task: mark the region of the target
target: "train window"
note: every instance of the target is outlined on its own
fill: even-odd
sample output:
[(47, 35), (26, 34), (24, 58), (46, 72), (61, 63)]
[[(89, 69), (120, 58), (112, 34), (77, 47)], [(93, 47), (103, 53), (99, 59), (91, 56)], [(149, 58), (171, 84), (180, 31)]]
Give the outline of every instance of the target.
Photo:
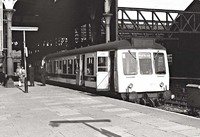
[(164, 54), (162, 53), (154, 53), (154, 59), (155, 73), (158, 74), (166, 74), (166, 69), (165, 65)]
[(86, 75), (94, 75), (94, 57), (91, 57), (87, 58), (87, 70)]
[(69, 59), (68, 61), (68, 65), (67, 63), (68, 67), (67, 66), (68, 69), (68, 74), (73, 74), (73, 59)]
[(63, 60), (63, 73), (66, 74), (67, 70), (66, 68), (67, 66), (66, 60)]
[(48, 60), (47, 65), (47, 72), (50, 73), (51, 73), (51, 66), (50, 68), (51, 64), (51, 62), (52, 61)]
[(136, 75), (137, 73), (137, 66), (136, 53), (134, 52), (124, 52), (123, 54), (122, 52), (123, 66), (123, 70), (125, 75)]
[(137, 55), (139, 55), (139, 59), (140, 73), (145, 75), (148, 74), (152, 74), (153, 73), (152, 68), (152, 66), (151, 53), (145, 52), (141, 52)]
[(50, 73), (54, 72), (52, 70), (52, 65), (53, 65), (52, 61), (50, 61)]
[(56, 73), (56, 61), (54, 61), (53, 66), (54, 73)]
[(62, 69), (62, 61), (60, 61), (62, 60), (58, 61), (58, 74), (61, 74), (63, 72)]
[(57, 63), (57, 68), (60, 69), (60, 61), (57, 61), (58, 65)]
[(108, 71), (108, 58), (106, 57), (98, 57), (98, 71), (101, 72), (99, 71), (104, 72)]
[(47, 64), (47, 72), (50, 73), (50, 61), (48, 59), (46, 66)]
[(75, 75), (78, 71), (79, 67), (79, 59), (74, 59), (74, 73)]
[(50, 61), (52, 62), (52, 67), (51, 65), (52, 69), (52, 73), (54, 73), (54, 61)]
[(62, 69), (62, 61), (60, 59), (59, 68), (60, 69)]
[(56, 61), (56, 67), (55, 71), (57, 72), (54, 73), (58, 73), (58, 68), (59, 64), (58, 63), (60, 62)]
[(51, 65), (52, 69), (52, 73), (54, 73), (54, 61), (52, 61), (52, 67)]

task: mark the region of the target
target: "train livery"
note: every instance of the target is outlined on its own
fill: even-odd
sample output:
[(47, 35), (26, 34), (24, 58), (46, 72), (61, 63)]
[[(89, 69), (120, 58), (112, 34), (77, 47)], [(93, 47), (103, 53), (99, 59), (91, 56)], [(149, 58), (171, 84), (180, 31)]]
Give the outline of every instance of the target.
[(169, 73), (167, 56), (166, 49), (161, 45), (157, 43), (152, 39), (147, 39), (137, 38), (129, 41), (128, 40), (124, 40), (112, 42), (91, 46), (85, 47), (78, 49), (62, 51), (45, 56), (43, 62), (45, 62), (45, 67), (48, 74), (48, 80), (53, 81), (70, 84), (77, 86), (82, 86), (96, 89), (96, 91), (107, 91), (112, 92), (119, 93), (124, 100), (130, 100), (135, 102), (142, 101), (145, 103), (149, 100), (152, 102), (161, 98), (169, 98), (170, 94), (169, 89)]

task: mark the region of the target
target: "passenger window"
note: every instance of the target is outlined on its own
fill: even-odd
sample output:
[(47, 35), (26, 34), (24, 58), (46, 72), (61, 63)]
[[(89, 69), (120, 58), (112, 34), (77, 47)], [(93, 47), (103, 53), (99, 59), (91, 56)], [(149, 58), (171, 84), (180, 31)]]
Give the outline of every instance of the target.
[(140, 74), (146, 75), (151, 74), (153, 73), (152, 68), (152, 66), (151, 53), (145, 52), (140, 52), (139, 55), (139, 62), (140, 70)]
[(47, 73), (52, 73), (52, 61), (49, 60), (48, 66), (49, 70), (48, 68), (49, 72)]
[(56, 69), (55, 70), (57, 74), (58, 72), (59, 67), (58, 69), (58, 63), (60, 62), (56, 61)]
[(50, 73), (53, 73), (53, 63), (54, 62), (50, 61)]
[(130, 52), (131, 51), (127, 52), (124, 52), (122, 55), (123, 66), (123, 70), (125, 75), (136, 75), (137, 73), (137, 66), (136, 53), (134, 52)]
[(108, 70), (108, 57), (98, 57), (98, 71), (101, 72), (107, 72)]
[(53, 64), (53, 70), (55, 74), (56, 72), (56, 61), (54, 61)]
[(154, 53), (154, 59), (155, 73), (158, 74), (166, 74), (166, 69), (165, 65), (164, 54), (162, 53)]
[(57, 61), (57, 69), (60, 69), (60, 61)]
[(74, 59), (74, 73), (75, 75), (78, 71), (79, 67), (79, 59)]
[(58, 67), (57, 72), (59, 74), (63, 73), (62, 72), (62, 61), (60, 61), (62, 60), (58, 61), (58, 66), (57, 69)]
[(67, 68), (66, 70), (67, 65), (66, 60), (63, 60), (63, 73), (66, 74), (67, 72)]
[(91, 57), (87, 58), (87, 68), (86, 75), (94, 75), (94, 57)]
[(73, 74), (73, 59), (69, 59), (68, 62), (68, 74)]
[(48, 60), (47, 64), (48, 68), (47, 66), (47, 72), (50, 73), (51, 73), (51, 62), (52, 61)]
[(60, 59), (59, 68), (60, 69), (62, 69), (62, 61)]

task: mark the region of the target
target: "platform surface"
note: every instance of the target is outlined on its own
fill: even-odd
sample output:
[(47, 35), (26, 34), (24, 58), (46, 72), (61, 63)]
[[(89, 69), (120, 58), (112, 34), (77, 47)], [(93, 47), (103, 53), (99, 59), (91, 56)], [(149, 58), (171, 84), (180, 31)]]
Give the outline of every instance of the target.
[(0, 87), (0, 137), (200, 137), (200, 119), (160, 110), (132, 103), (93, 94), (56, 86), (49, 85), (43, 86), (38, 82), (34, 87), (29, 87), (28, 93), (23, 93), (24, 87), (20, 87), (10, 88)]

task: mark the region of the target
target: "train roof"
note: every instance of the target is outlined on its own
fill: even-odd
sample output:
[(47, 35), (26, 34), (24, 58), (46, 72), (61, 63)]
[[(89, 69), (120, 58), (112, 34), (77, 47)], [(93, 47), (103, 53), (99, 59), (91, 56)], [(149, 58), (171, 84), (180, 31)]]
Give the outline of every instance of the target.
[(129, 41), (127, 40), (114, 41), (114, 42), (105, 43), (92, 46), (85, 47), (71, 50), (66, 50), (55, 53), (50, 54), (45, 57), (45, 59), (55, 58), (58, 57), (76, 55), (81, 54), (94, 52), (99, 51), (109, 51), (121, 49), (164, 49), (165, 51), (165, 48), (161, 45), (157, 43), (156, 43), (154, 39), (141, 38), (137, 39), (133, 39)]

